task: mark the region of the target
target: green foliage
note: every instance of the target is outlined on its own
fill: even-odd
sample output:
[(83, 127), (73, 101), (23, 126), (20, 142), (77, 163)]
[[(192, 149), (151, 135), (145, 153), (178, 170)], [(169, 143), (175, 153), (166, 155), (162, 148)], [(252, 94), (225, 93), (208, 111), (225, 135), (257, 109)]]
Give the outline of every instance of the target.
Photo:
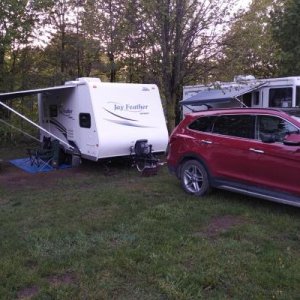
[(127, 11), (127, 5), (129, 1), (111, 0), (100, 0), (96, 1), (87, 1), (82, 14), (82, 21), (84, 25), (84, 30), (94, 39), (98, 41), (99, 49), (107, 57), (109, 68), (108, 78), (112, 82), (117, 81), (118, 77), (117, 72), (119, 68), (118, 63), (125, 45), (124, 40), (128, 33), (125, 24), (126, 22), (125, 15)]
[[(1, 146), (12, 143), (14, 144), (21, 143), (30, 144), (33, 142), (33, 138), (38, 139), (38, 133), (37, 129), (29, 124), (19, 117), (14, 114), (9, 113), (8, 110), (0, 109), (0, 136)], [(7, 102), (9, 106), (18, 111), (35, 122), (38, 122), (37, 107), (37, 102), (31, 97), (26, 97), (21, 99)]]
[[(295, 1), (287, 0), (286, 8), (281, 13), (279, 8), (283, 0), (253, 0), (249, 11), (240, 12), (233, 18), (232, 10), (235, 4), (234, 0), (217, 1), (193, 0), (145, 0), (86, 0), (51, 0), (11, 1), (5, 0), (0, 2), (0, 91), (9, 91), (56, 85), (80, 76), (92, 76), (99, 77), (104, 81), (114, 81), (156, 83), (160, 89), (164, 103), (169, 130), (170, 132), (179, 118), (179, 107), (178, 103), (182, 96), (182, 86), (195, 83), (205, 83), (212, 80), (231, 80), (234, 75), (243, 74), (252, 74), (258, 77), (271, 77), (278, 74), (278, 59), (281, 58), (283, 72), (293, 75), (298, 72), (296, 67), (293, 72), (284, 69), (286, 65), (296, 66), (298, 49), (291, 44), (298, 36), (286, 30), (275, 31), (287, 21), (280, 21), (286, 12), (293, 12), (292, 3), (295, 7), (295, 16), (286, 17), (288, 22), (295, 19), (299, 6)], [(272, 16), (274, 22), (272, 31), (270, 25), (271, 13), (277, 5), (279, 7)], [(292, 37), (286, 44), (282, 39), (288, 36)], [(280, 55), (278, 44), (282, 47), (283, 51)]]
[(300, 74), (300, 38), (299, 34), (300, 26), (300, 2), (296, 0), (288, 0), (284, 1), (281, 1), (281, 5), (275, 10), (272, 16), (272, 24), (273, 34), (275, 41), (279, 44), (280, 48), (280, 59), (279, 63), (280, 75), (286, 76), (287, 75), (291, 76)]
[(150, 39), (155, 46), (151, 48), (151, 56), (150, 61), (155, 61), (151, 65), (155, 66), (156, 70), (160, 72), (161, 84), (161, 88), (165, 96), (167, 107), (167, 118), (169, 131), (171, 131), (175, 125), (176, 115), (176, 109), (181, 92), (181, 86), (192, 78), (196, 78), (200, 81), (208, 77), (208, 65), (217, 58), (220, 53), (221, 36), (224, 29), (226, 21), (230, 19), (230, 12), (233, 2), (231, 0), (220, 2), (215, 0), (209, 1), (202, 1), (192, 0), (180, 1), (176, 0), (170, 1), (141, 1), (143, 8), (148, 31), (148, 35)]
[(250, 74), (260, 78), (267, 78), (276, 76), (278, 73), (278, 55), (279, 53), (277, 43), (274, 41), (271, 30), (271, 23), (272, 17), (271, 12), (275, 9), (276, 2), (269, 0), (253, 0), (248, 10), (243, 12), (237, 16), (230, 29), (224, 38), (224, 57), (218, 61), (219, 66), (217, 67), (215, 76), (216, 80), (231, 81), (234, 76), (242, 74)]
[(21, 50), (21, 45), (28, 44), (35, 18), (35, 15), (30, 6), (30, 2), (26, 1), (21, 1), (15, 0), (11, 1), (3, 0), (0, 4), (0, 91), (12, 90), (16, 88), (16, 83), (15, 81), (17, 60), (20, 58), (19, 53)]

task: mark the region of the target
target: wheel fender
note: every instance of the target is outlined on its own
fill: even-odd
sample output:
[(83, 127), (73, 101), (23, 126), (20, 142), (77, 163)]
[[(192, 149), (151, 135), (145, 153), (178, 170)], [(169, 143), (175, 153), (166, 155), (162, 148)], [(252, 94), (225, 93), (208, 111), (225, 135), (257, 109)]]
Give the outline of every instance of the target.
[(180, 179), (181, 175), (181, 168), (184, 162), (188, 160), (196, 160), (200, 162), (203, 165), (207, 172), (209, 179), (211, 179), (210, 171), (207, 165), (205, 160), (200, 155), (193, 153), (186, 153), (180, 160), (178, 166), (177, 171), (176, 173), (178, 178)]

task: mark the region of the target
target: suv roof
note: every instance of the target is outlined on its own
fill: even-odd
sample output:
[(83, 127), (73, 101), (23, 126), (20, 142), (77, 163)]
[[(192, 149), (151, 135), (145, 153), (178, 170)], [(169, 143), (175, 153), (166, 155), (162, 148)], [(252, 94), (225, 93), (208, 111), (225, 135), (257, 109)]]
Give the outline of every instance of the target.
[(250, 114), (258, 114), (256, 113), (263, 114), (269, 114), (283, 117), (287, 117), (290, 118), (290, 115), (284, 111), (279, 109), (271, 108), (224, 108), (222, 109), (212, 109), (195, 112), (186, 115), (186, 117), (192, 118), (204, 115), (209, 116), (225, 114), (245, 114), (243, 113)]
[(191, 115), (200, 115), (204, 113), (207, 114), (211, 114), (230, 113), (238, 114), (243, 112), (247, 111), (247, 113), (277, 113), (282, 113), (286, 114), (285, 112), (279, 109), (273, 108), (249, 108), (246, 107), (242, 108), (225, 108), (211, 109), (195, 112), (188, 114)]

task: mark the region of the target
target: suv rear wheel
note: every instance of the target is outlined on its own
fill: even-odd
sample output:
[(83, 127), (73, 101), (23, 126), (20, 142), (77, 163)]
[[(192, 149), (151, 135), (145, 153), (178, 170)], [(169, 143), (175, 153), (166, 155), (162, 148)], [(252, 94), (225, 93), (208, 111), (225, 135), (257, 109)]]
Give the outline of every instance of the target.
[(202, 196), (209, 192), (210, 188), (210, 186), (207, 172), (203, 165), (198, 161), (196, 160), (189, 160), (185, 162), (184, 162), (181, 168), (181, 184), (184, 190), (189, 193), (192, 194), (199, 196)]

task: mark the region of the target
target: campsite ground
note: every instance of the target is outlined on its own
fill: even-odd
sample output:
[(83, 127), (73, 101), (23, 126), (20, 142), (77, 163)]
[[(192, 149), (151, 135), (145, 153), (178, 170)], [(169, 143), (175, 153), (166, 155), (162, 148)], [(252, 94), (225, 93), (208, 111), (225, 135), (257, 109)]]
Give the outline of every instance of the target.
[(156, 177), (142, 177), (125, 163), (117, 163), (106, 165), (84, 161), (79, 168), (40, 174), (28, 174), (7, 163), (8, 159), (20, 157), (24, 151), (18, 149), (0, 148), (0, 157), (6, 161), (0, 171), (0, 299), (224, 299), (228, 298), (241, 299), (249, 298), (260, 299), (296, 299), (300, 293), (300, 209), (272, 203), (221, 191), (216, 191), (201, 200), (184, 193), (175, 178), (169, 175), (164, 166)]

